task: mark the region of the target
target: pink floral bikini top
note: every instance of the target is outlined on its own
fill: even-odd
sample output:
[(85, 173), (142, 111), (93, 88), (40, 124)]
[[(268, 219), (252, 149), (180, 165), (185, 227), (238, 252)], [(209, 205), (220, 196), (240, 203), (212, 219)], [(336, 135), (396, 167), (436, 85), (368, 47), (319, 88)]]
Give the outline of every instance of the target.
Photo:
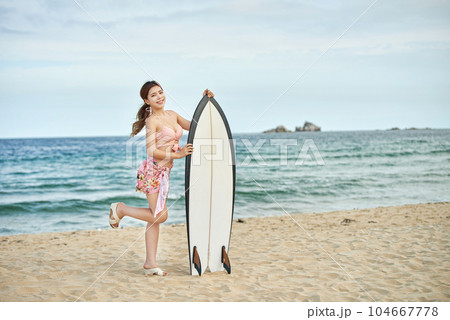
[(177, 129), (176, 133), (173, 129), (166, 126), (163, 126), (161, 130), (156, 136), (156, 148), (165, 147), (171, 145), (175, 140), (175, 143), (171, 149), (175, 152), (182, 150), (178, 143), (178, 141), (181, 137), (183, 133), (183, 131), (182, 127), (178, 124), (177, 125)]

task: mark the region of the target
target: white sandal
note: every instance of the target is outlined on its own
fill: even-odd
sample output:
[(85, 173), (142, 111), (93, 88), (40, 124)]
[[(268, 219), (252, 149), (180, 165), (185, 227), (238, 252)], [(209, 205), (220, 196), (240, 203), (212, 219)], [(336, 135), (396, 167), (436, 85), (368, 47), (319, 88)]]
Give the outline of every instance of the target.
[(145, 269), (144, 267), (144, 273), (146, 276), (149, 275), (153, 275), (164, 276), (164, 273), (160, 268), (156, 267), (158, 268)]
[[(118, 217), (117, 212), (117, 207), (119, 203), (119, 202), (115, 203), (112, 203), (110, 207), (109, 223), (112, 228), (114, 229), (118, 228), (118, 222), (119, 223), (121, 219)], [(112, 219), (111, 217), (112, 214)], [(117, 223), (117, 226), (114, 225), (116, 225)]]

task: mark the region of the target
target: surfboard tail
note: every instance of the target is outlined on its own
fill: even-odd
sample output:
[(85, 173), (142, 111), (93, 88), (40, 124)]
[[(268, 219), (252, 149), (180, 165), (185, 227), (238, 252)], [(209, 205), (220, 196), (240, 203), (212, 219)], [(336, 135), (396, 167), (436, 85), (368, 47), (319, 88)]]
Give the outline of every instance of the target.
[(222, 262), (225, 269), (228, 273), (229, 275), (231, 272), (231, 267), (229, 259), (227, 253), (225, 249), (225, 246), (222, 246)]

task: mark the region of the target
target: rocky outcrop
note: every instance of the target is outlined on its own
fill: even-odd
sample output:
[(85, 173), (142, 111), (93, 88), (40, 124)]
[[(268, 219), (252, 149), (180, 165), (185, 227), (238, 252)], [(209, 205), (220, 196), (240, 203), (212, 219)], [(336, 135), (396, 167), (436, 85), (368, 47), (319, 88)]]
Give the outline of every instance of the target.
[(304, 127), (296, 127), (295, 130), (296, 132), (305, 131), (321, 131), (321, 128), (318, 126), (310, 122), (306, 121), (303, 126)]
[(286, 132), (293, 132), (289, 130), (284, 127), (283, 125), (280, 125), (276, 127), (276, 128), (264, 131), (263, 133), (272, 133), (277, 132), (275, 133)]
[(387, 131), (391, 131), (404, 130), (431, 130), (433, 129), (429, 127), (423, 128), (419, 128), (413, 127), (401, 129), (398, 127), (392, 127), (394, 128), (387, 129)]

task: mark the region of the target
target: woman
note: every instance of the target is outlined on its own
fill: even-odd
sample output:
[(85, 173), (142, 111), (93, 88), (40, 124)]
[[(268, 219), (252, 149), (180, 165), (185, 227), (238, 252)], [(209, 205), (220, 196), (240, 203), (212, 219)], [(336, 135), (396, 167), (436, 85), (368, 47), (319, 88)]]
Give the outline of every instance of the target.
[[(182, 135), (183, 130), (189, 130), (191, 122), (171, 110), (165, 110), (165, 96), (162, 87), (155, 81), (149, 81), (142, 86), (140, 94), (144, 102), (137, 114), (137, 121), (133, 123), (131, 136), (137, 135), (145, 125), (146, 129), (146, 150), (148, 157), (138, 168), (136, 190), (145, 194), (150, 208), (140, 208), (128, 206), (121, 202), (111, 204), (109, 220), (111, 228), (118, 228), (120, 220), (126, 216), (132, 217), (147, 222), (147, 226), (145, 234), (146, 250), (146, 258), (143, 266), (145, 274), (164, 276), (168, 273), (163, 271), (156, 264), (156, 257), (159, 234), (159, 224), (167, 220), (168, 215), (166, 203), (169, 186), (169, 176), (173, 163), (173, 159), (179, 159), (191, 154), (193, 150), (192, 144), (187, 144), (182, 148), (178, 145), (178, 141)], [(215, 97), (212, 92), (206, 89), (203, 94), (209, 97)]]

